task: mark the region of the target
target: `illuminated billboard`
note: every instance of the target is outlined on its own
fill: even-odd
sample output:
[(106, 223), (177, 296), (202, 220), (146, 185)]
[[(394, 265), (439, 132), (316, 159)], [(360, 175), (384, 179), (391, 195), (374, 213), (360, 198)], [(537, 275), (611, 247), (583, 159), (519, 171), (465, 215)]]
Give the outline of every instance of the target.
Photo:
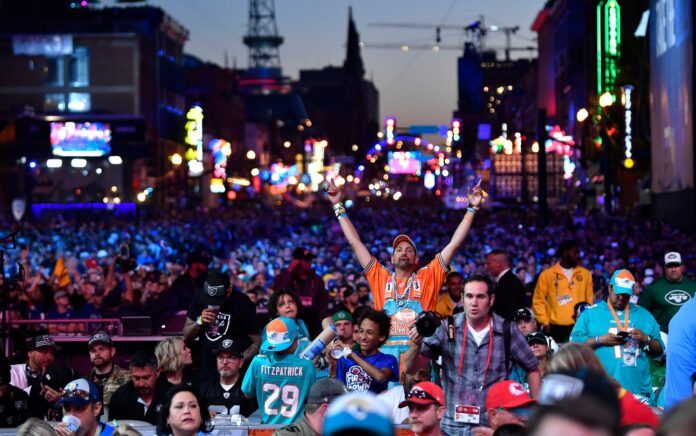
[(693, 98), (693, 5), (691, 0), (651, 0), (650, 5), (650, 78), (651, 154), (651, 191), (655, 193), (674, 192), (694, 188)]
[(388, 160), (389, 172), (392, 174), (401, 174), (416, 175), (420, 173), (421, 169), (421, 153), (417, 151), (396, 151), (388, 153)]
[(111, 131), (110, 124), (99, 122), (50, 122), (50, 141), (53, 155), (67, 157), (100, 157), (111, 153)]

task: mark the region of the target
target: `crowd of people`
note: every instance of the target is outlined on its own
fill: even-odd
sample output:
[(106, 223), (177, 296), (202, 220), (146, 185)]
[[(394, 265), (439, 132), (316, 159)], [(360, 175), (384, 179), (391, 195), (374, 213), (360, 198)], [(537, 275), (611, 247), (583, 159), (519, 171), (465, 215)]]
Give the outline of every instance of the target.
[[(416, 435), (558, 434), (575, 430), (598, 434), (656, 434), (662, 425), (664, 434), (678, 434), (680, 425), (696, 425), (692, 396), (696, 374), (696, 323), (694, 319), (696, 283), (687, 276), (695, 270), (694, 237), (652, 220), (560, 213), (552, 223), (542, 223), (530, 211), (486, 207), (487, 194), (477, 185), (469, 193), (467, 211), (395, 203), (346, 208), (341, 189), (331, 184), (327, 192), (331, 206), (317, 202), (312, 209), (270, 208), (253, 202), (225, 212), (148, 220), (137, 224), (120, 222), (80, 223), (57, 219), (48, 226), (26, 225), (18, 230), (14, 247), (6, 250), (5, 313), (12, 351), (0, 363), (0, 427), (41, 426), (43, 421), (59, 422), (50, 429), (58, 435), (128, 434), (118, 421), (135, 420), (155, 424), (159, 434), (185, 435), (211, 431), (218, 419), (277, 425), (276, 434), (393, 434), (395, 425), (408, 425)], [(98, 319), (145, 315), (152, 320), (151, 334), (159, 334), (172, 317), (185, 315), (182, 332), (127, 356), (118, 356), (116, 331), (106, 331)], [(58, 337), (83, 336), (91, 370), (82, 374), (61, 363)], [(33, 327), (11, 322), (35, 319)], [(128, 368), (116, 364), (124, 357)]]

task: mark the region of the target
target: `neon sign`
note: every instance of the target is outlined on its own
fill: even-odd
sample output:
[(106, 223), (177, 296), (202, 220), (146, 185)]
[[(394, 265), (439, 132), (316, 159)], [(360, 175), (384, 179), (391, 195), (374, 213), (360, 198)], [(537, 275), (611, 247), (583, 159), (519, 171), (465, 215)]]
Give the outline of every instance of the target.
[(631, 98), (633, 86), (629, 85), (624, 85), (622, 88), (622, 102), (624, 106), (625, 123), (624, 136), (624, 143), (625, 147), (624, 154), (625, 158), (624, 165), (628, 170), (634, 166), (634, 162), (632, 158), (632, 129), (631, 125), (632, 119), (632, 105)]
[(203, 111), (201, 107), (197, 106), (193, 106), (187, 113), (187, 121), (185, 125), (186, 134), (184, 140), (189, 146), (185, 154), (188, 161), (189, 176), (193, 177), (202, 175), (203, 169)]
[(621, 16), (620, 7), (617, 0), (600, 0), (597, 6), (596, 11), (597, 25), (596, 29), (597, 47), (597, 96), (607, 91), (614, 93), (619, 72), (619, 67), (621, 40)]

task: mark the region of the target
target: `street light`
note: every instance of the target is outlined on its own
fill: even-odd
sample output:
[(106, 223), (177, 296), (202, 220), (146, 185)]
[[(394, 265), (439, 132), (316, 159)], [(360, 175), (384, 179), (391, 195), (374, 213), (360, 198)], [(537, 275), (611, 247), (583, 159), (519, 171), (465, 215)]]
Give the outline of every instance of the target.
[(614, 101), (611, 93), (607, 91), (607, 92), (603, 93), (599, 98), (599, 103), (602, 108), (604, 108), (612, 105)]
[(583, 122), (588, 118), (589, 114), (588, 110), (584, 108), (581, 108), (577, 113), (576, 115), (577, 121), (581, 123)]

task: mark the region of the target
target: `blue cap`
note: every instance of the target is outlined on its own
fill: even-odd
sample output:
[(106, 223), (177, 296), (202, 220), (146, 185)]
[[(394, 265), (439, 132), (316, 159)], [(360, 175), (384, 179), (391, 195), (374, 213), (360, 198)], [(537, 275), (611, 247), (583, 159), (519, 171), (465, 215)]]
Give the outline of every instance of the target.
[(264, 330), (264, 340), (260, 350), (266, 353), (269, 352), (278, 352), (283, 351), (289, 348), (299, 336), (299, 329), (296, 322), (292, 318), (284, 317), (278, 317), (267, 324)]
[(380, 398), (370, 391), (349, 393), (337, 399), (331, 403), (327, 411), (324, 423), (324, 436), (331, 436), (343, 431), (360, 430), (367, 431), (376, 436), (392, 436), (394, 431), (390, 411)]
[(633, 295), (633, 289), (636, 283), (636, 281), (632, 273), (625, 269), (620, 269), (615, 271), (611, 278), (610, 283), (613, 287), (614, 293), (619, 294), (624, 294)]
[(59, 407), (63, 404), (72, 404), (80, 406), (86, 405), (84, 404), (102, 402), (102, 397), (101, 392), (97, 386), (91, 381), (84, 378), (80, 378), (72, 381), (66, 385), (62, 392), (61, 399), (56, 402), (55, 406)]

